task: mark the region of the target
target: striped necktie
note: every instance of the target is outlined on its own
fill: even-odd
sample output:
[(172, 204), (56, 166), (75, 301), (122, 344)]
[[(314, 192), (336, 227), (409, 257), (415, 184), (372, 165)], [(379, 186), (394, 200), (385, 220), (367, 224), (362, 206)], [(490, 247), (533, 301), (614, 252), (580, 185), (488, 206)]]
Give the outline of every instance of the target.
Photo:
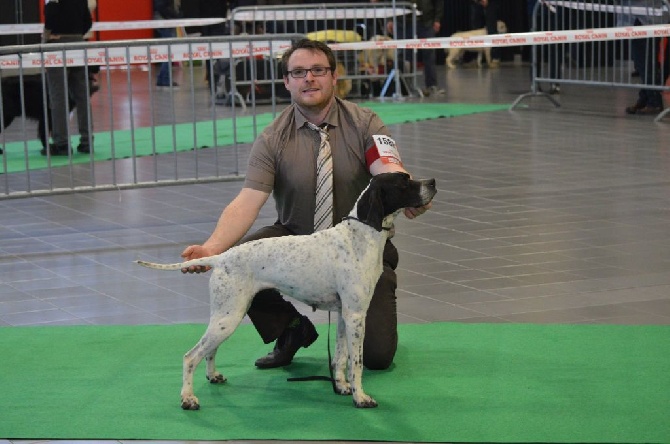
[(318, 131), (321, 139), (317, 159), (315, 205), (314, 228), (314, 232), (329, 228), (333, 226), (333, 175), (332, 156), (326, 124), (323, 129), (309, 122), (308, 125), (312, 130)]

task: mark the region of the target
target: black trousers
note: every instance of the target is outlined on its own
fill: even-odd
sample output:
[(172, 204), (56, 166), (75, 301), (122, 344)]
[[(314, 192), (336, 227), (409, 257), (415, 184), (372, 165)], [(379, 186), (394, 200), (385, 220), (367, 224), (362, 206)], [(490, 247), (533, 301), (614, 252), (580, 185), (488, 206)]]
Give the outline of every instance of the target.
[[(489, 0), (488, 5), (485, 9), (481, 4), (475, 3), (471, 4), (471, 17), (470, 17), (472, 29), (478, 29), (486, 26), (488, 36), (498, 34), (497, 25), (497, 21), (499, 20), (500, 4), (499, 0)], [(501, 56), (501, 51), (500, 47), (493, 47), (491, 50), (491, 58), (494, 60), (500, 60)]]
[[(398, 340), (397, 329), (397, 308), (395, 291), (397, 286), (397, 280), (395, 269), (398, 263), (398, 251), (391, 242), (387, 241), (383, 255), (383, 271), (375, 289), (366, 318), (366, 330), (364, 344), (364, 364), (369, 370), (385, 369), (390, 366), (396, 353)], [(249, 317), (265, 343), (269, 343), (276, 340), (284, 331), (292, 320), (300, 314), (292, 304), (284, 299), (277, 291), (270, 289), (257, 293), (248, 312)], [(266, 238), (294, 235), (284, 225), (276, 224), (261, 229), (243, 238), (240, 243)]]

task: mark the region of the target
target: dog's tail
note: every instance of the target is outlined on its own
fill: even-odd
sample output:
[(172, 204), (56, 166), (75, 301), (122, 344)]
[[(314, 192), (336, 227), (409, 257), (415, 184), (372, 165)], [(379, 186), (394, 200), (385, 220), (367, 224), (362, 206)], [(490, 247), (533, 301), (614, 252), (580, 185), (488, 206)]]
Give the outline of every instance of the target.
[(207, 266), (214, 267), (216, 263), (215, 258), (216, 256), (212, 257), (206, 257), (183, 262), (179, 263), (167, 264), (161, 264), (140, 260), (133, 261), (142, 266), (149, 268), (160, 270), (166, 270), (170, 271), (179, 270), (193, 266)]

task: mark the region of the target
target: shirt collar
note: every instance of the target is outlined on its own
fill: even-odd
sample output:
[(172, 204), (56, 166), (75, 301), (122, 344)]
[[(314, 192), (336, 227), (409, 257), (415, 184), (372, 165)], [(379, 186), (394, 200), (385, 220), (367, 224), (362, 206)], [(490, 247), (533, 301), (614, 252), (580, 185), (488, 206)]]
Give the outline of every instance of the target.
[[(323, 122), (323, 123), (327, 123), (329, 128), (338, 127), (339, 125), (339, 116), (338, 109), (340, 104), (339, 102), (340, 98), (335, 98), (335, 100)], [(307, 120), (303, 114), (296, 108), (295, 117), (296, 128), (306, 127)]]

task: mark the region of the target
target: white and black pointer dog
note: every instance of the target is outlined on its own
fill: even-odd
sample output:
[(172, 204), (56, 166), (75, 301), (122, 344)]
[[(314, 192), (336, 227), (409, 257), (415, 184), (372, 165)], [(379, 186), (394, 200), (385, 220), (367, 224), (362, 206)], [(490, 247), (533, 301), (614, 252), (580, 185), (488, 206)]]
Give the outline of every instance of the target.
[(335, 388), (340, 395), (352, 395), (355, 406), (363, 408), (377, 407), (377, 402), (362, 390), (362, 358), (366, 313), (376, 284), (382, 272), (382, 254), (395, 218), (402, 208), (427, 206), (437, 192), (434, 179), (412, 180), (406, 173), (384, 173), (373, 177), (368, 186), (359, 197), (351, 213), (335, 227), (308, 235), (261, 239), (236, 246), (219, 255), (168, 265), (137, 261), (140, 265), (161, 270), (178, 270), (192, 266), (209, 266), (213, 268), (209, 286), (211, 310), (209, 324), (205, 333), (197, 344), (185, 354), (183, 361), (183, 385), (181, 391), (181, 407), (186, 410), (199, 410), (199, 402), (193, 391), (193, 372), (204, 357), (207, 363), (206, 376), (211, 383), (224, 383), (227, 379), (215, 369), (215, 356), (219, 345), (233, 333), (248, 310), (255, 294), (262, 289), (275, 288), (282, 294), (319, 309), (338, 311), (338, 322), (336, 351), (332, 363)]

